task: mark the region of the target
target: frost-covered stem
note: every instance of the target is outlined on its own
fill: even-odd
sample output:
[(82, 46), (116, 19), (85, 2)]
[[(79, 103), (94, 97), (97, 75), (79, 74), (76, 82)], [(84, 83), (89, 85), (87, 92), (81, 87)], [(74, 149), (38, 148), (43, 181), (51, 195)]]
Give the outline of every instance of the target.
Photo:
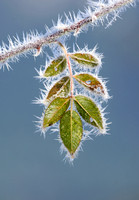
[(73, 86), (74, 88), (73, 81), (73, 77), (71, 65), (69, 58), (69, 55), (66, 49), (61, 42), (57, 41), (58, 45), (59, 44), (63, 51), (66, 56), (68, 67), (70, 75), (70, 82), (71, 94), (71, 98), (73, 98)]
[(34, 38), (34, 40), (26, 43), (22, 43), (21, 45), (13, 46), (13, 48), (8, 49), (7, 47), (5, 50), (1, 50), (0, 55), (0, 62), (3, 63), (10, 58), (14, 58), (14, 57), (26, 52), (30, 50), (37, 49), (37, 50), (41, 47), (48, 44), (55, 42), (56, 42), (57, 39), (63, 35), (65, 35), (71, 32), (77, 32), (84, 26), (89, 24), (90, 23), (94, 23), (101, 18), (106, 15), (124, 6), (133, 2), (133, 0), (119, 0), (118, 2), (114, 1), (113, 3), (109, 4), (104, 4), (98, 9), (90, 14), (90, 16), (85, 17), (77, 22), (73, 23), (73, 24), (59, 30), (49, 35), (44, 35), (38, 38)]
[(68, 66), (70, 75), (70, 82), (71, 86), (70, 84), (71, 88), (71, 98), (73, 98), (73, 86), (74, 88), (73, 81), (73, 77), (71, 65), (68, 54), (66, 54)]

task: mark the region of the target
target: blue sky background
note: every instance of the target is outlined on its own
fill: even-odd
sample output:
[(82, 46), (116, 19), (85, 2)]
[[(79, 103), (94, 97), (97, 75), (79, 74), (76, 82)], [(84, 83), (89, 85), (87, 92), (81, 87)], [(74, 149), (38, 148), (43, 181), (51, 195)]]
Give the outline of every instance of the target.
[[(22, 58), (19, 63), (12, 64), (13, 71), (0, 71), (0, 200), (65, 200), (86, 200), (112, 200), (139, 200), (139, 128), (139, 45), (139, 10), (137, 5), (135, 8), (131, 8), (122, 14), (122, 20), (118, 19), (111, 27), (106, 30), (104, 26), (96, 27), (93, 31), (90, 27), (88, 32), (80, 35), (77, 41), (80, 47), (84, 47), (84, 44), (89, 44), (89, 48), (93, 48), (97, 43), (99, 47), (98, 51), (104, 54), (103, 65), (100, 75), (109, 79), (109, 81), (107, 85), (113, 98), (109, 101), (107, 110), (109, 119), (112, 123), (110, 130), (111, 135), (103, 137), (93, 137), (93, 141), (85, 141), (83, 147), (84, 152), (80, 152), (78, 159), (76, 159), (73, 166), (63, 162), (59, 150), (60, 145), (56, 140), (57, 134), (47, 135), (46, 139), (35, 133), (36, 129), (33, 122), (35, 119), (34, 115), (40, 116), (42, 111), (42, 107), (31, 104), (32, 100), (39, 95), (39, 88), (43, 86), (37, 80), (33, 78), (36, 74), (34, 67), (38, 68), (45, 63), (45, 56), (36, 60), (31, 56), (27, 59)], [(17, 33), (21, 37), (23, 31), (27, 32), (36, 29), (40, 32), (45, 33), (44, 26), (46, 23), (50, 28), (52, 24), (52, 19), (56, 21), (58, 14), (73, 10), (77, 13), (78, 8), (83, 10), (87, 0), (0, 0), (0, 41), (7, 41), (7, 35), (13, 36)], [(71, 47), (72, 43), (68, 42)]]

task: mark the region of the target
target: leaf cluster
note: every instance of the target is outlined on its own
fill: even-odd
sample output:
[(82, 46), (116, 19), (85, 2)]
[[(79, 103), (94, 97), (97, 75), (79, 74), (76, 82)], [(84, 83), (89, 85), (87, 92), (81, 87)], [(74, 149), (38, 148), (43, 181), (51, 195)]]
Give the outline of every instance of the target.
[[(72, 79), (76, 80), (82, 87), (88, 90), (92, 93), (104, 97), (107, 92), (105, 86), (100, 79), (96, 76), (92, 74), (88, 73), (80, 73), (72, 75), (70, 72), (69, 76), (64, 76), (59, 79), (50, 89), (45, 99), (48, 105), (45, 109), (43, 117), (42, 126), (43, 130), (51, 126), (60, 120), (59, 130), (60, 128), (60, 139), (66, 150), (72, 159), (77, 152), (81, 144), (83, 137), (83, 121), (87, 122), (90, 126), (94, 127), (102, 133), (106, 132), (105, 131), (105, 121), (102, 114), (101, 110), (95, 101), (91, 98), (80, 94), (72, 95), (72, 87), (73, 82)], [(56, 76), (60, 74), (68, 67), (72, 70), (70, 59), (74, 62), (80, 66), (88, 67), (92, 69), (99, 67), (100, 60), (97, 56), (92, 54), (89, 52), (76, 52), (74, 53), (65, 53), (65, 55), (61, 55), (50, 62), (46, 68), (43, 73), (43, 77), (48, 78)], [(74, 111), (73, 108), (77, 108)]]

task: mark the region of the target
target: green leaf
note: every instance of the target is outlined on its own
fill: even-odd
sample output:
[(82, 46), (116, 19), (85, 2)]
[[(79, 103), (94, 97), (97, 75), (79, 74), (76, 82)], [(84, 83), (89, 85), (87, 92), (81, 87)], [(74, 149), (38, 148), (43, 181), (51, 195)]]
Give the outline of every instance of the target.
[(67, 98), (62, 98), (58, 97), (52, 101), (49, 105), (45, 111), (43, 122), (43, 128), (45, 128), (52, 125), (53, 124), (60, 120), (63, 115), (68, 108), (70, 103), (70, 99), (69, 97)]
[(103, 119), (101, 113), (101, 112), (95, 103), (89, 98), (84, 96), (78, 95), (79, 96), (75, 96), (74, 102), (79, 113), (85, 121), (94, 126), (95, 126), (101, 130), (103, 130), (104, 129), (103, 124)]
[(73, 156), (79, 146), (80, 142), (82, 138), (83, 133), (82, 122), (77, 112), (75, 111), (68, 110), (63, 116), (61, 120), (60, 121), (60, 136), (63, 142), (63, 143), (68, 150), (71, 155), (72, 156)]
[(48, 100), (50, 100), (54, 98), (55, 97), (65, 97), (69, 94), (70, 88), (70, 77), (66, 76), (67, 77), (64, 77), (56, 83), (55, 84), (51, 89), (48, 94), (47, 99)]
[(98, 59), (91, 54), (89, 53), (73, 53), (68, 55), (74, 60), (80, 64), (85, 65), (92, 67), (95, 67), (99, 65), (99, 63)]
[(47, 77), (58, 75), (60, 73), (64, 71), (67, 65), (67, 61), (65, 57), (63, 56), (59, 56), (57, 59), (53, 60), (47, 68), (44, 73), (44, 76)]
[(79, 75), (74, 75), (74, 77), (77, 81), (90, 90), (100, 95), (104, 95), (105, 94), (104, 90), (105, 91), (103, 86), (99, 79), (89, 74), (77, 74)]

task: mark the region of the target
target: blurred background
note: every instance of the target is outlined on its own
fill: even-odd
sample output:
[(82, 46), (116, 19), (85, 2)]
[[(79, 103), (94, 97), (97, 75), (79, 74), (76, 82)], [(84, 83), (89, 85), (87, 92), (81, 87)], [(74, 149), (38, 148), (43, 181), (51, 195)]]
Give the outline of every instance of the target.
[[(125, 12), (121, 14), (122, 18), (117, 20), (111, 27), (107, 29), (103, 26), (95, 27), (93, 31), (90, 27), (88, 32), (80, 35), (77, 40), (78, 45), (82, 48), (88, 43), (91, 50), (98, 43), (98, 52), (104, 53), (103, 66), (99, 74), (109, 80), (107, 85), (113, 98), (108, 103), (107, 112), (110, 112), (107, 116), (112, 123), (110, 126), (110, 136), (93, 137), (93, 141), (86, 141), (83, 146), (83, 150), (75, 161), (73, 166), (63, 161), (64, 155), (60, 155), (59, 150), (60, 144), (56, 141), (57, 133), (50, 135), (48, 132), (45, 139), (35, 132), (36, 128), (33, 122), (35, 119), (34, 115), (40, 116), (43, 109), (38, 105), (33, 105), (31, 101), (40, 95), (39, 88), (43, 87), (39, 80), (35, 80), (36, 73), (35, 68), (45, 64), (45, 56), (36, 58), (36, 62), (31, 55), (28, 59), (22, 58), (19, 63), (11, 64), (13, 70), (9, 72), (0, 70), (0, 200), (77, 200), (93, 200), (139, 200), (139, 115), (139, 10), (137, 5), (135, 8), (131, 7)], [(22, 38), (22, 31), (27, 32), (36, 29), (40, 32), (45, 33), (44, 25), (52, 26), (52, 19), (56, 22), (58, 14), (74, 10), (76, 14), (79, 8), (83, 11), (87, 0), (4, 0), (0, 0), (0, 41), (7, 43), (7, 35), (14, 36), (17, 34)], [(71, 48), (75, 39), (71, 38), (68, 43)]]

